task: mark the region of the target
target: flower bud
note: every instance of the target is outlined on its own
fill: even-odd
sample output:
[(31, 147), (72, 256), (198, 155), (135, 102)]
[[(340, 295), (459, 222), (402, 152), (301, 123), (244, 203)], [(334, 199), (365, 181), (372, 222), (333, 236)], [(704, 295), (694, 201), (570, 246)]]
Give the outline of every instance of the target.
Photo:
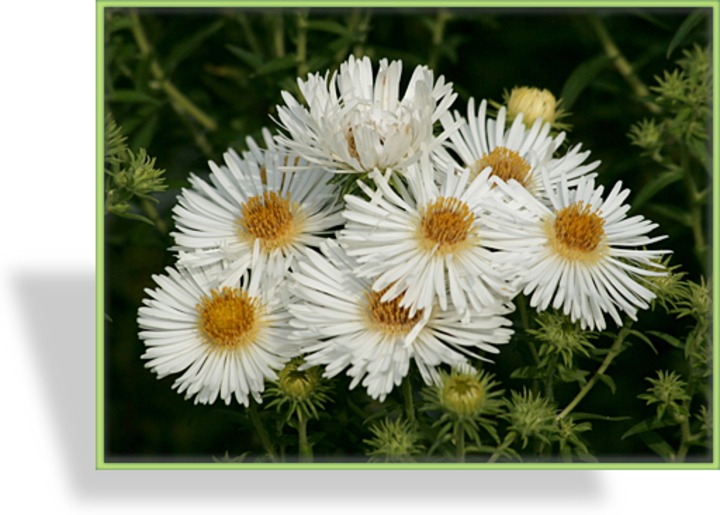
[(557, 112), (558, 102), (555, 97), (549, 90), (522, 86), (513, 88), (507, 102), (507, 109), (509, 118), (513, 119), (523, 112), (523, 122), (528, 127), (532, 126), (536, 119), (540, 118), (547, 123), (553, 124), (557, 118)]

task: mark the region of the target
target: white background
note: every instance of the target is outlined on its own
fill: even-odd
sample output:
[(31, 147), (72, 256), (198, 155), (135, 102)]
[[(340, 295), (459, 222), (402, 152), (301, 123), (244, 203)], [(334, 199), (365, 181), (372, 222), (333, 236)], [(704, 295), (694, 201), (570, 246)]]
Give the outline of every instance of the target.
[(0, 376), (2, 397), (0, 425), (2, 504), (13, 512), (94, 513), (153, 513), (166, 510), (175, 513), (210, 513), (215, 509), (305, 512), (354, 512), (404, 510), (447, 514), (459, 506), (474, 514), (488, 508), (513, 513), (717, 513), (720, 473), (703, 471), (554, 471), (550, 472), (432, 471), (241, 471), (225, 472), (167, 471), (95, 471), (94, 384), (95, 138), (95, 3), (87, 0), (11, 2), (3, 6), (0, 37), (2, 157), (0, 161), (0, 264)]

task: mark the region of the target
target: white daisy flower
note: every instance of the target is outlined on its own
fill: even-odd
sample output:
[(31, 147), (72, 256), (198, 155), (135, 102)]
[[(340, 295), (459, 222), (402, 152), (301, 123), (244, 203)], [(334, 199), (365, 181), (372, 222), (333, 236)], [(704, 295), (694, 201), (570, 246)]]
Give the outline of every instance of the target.
[(513, 216), (498, 216), (491, 221), (497, 231), (492, 245), (505, 250), (502, 260), (516, 264), (521, 271), (520, 286), (524, 294), (530, 295), (530, 305), (542, 311), (551, 306), (560, 309), (574, 321), (580, 321), (581, 327), (601, 330), (606, 327), (604, 313), (608, 313), (618, 325), (622, 324), (621, 311), (635, 320), (638, 309), (646, 309), (655, 295), (645, 285), (644, 277), (665, 274), (657, 260), (668, 250), (647, 250), (643, 248), (666, 237), (646, 237), (658, 225), (638, 216), (627, 217), (630, 206), (623, 203), (630, 193), (619, 181), (603, 200), (604, 186), (595, 187), (594, 178), (582, 178), (572, 191), (566, 181), (547, 189), (553, 207), (549, 208), (533, 197), (515, 181), (497, 184), (523, 208), (515, 211)]
[[(351, 55), (328, 80), (328, 75), (312, 74), (304, 81), (298, 78), (298, 85), (308, 107), (302, 106), (289, 92), (281, 92), (286, 106), (278, 106), (279, 124), (288, 135), (279, 135), (276, 140), (302, 156), (309, 162), (339, 173), (367, 172), (377, 168), (384, 170), (389, 168), (402, 169), (415, 160), (426, 147), (428, 151), (443, 140), (448, 134), (433, 138), (433, 125), (450, 106), (456, 97), (450, 82), (446, 84), (442, 76), (434, 83), (433, 72), (424, 66), (418, 66), (414, 71), (403, 98), (399, 98), (402, 62), (382, 59), (376, 77), (369, 58), (357, 59)], [(288, 166), (295, 170), (299, 166)]]
[(512, 333), (509, 320), (501, 316), (513, 310), (512, 305), (495, 304), (472, 313), (464, 324), (455, 311), (441, 311), (437, 306), (411, 314), (409, 310), (400, 306), (399, 299), (382, 301), (383, 292), (373, 291), (370, 282), (357, 277), (352, 271), (357, 265), (333, 239), (320, 244), (324, 256), (310, 249), (291, 275), (294, 284), (292, 289), (300, 302), (290, 305), (290, 311), (295, 317), (291, 324), (299, 329), (295, 335), (305, 341), (315, 341), (302, 346), (308, 366), (325, 365), (324, 377), (333, 377), (347, 368), (347, 374), (353, 378), (350, 389), (362, 383), (371, 397), (383, 401), (395, 386), (399, 386), (414, 361), (425, 383), (432, 384), (439, 377), (435, 367), (442, 364), (455, 365), (466, 363), (468, 357), (489, 361), (477, 351), (493, 354), (500, 352), (496, 346), (508, 342)]
[[(378, 173), (371, 174), (377, 186), (376, 193), (363, 184), (359, 185), (371, 200), (348, 195), (343, 215), (348, 221), (339, 235), (341, 242), (360, 263), (359, 276), (373, 278), (374, 291), (384, 291), (383, 301), (390, 300), (402, 294), (399, 306), (410, 309), (411, 316), (418, 310), (431, 308), (437, 300), (442, 311), (448, 309), (448, 291), (453, 308), (462, 313), (496, 303), (498, 299), (506, 299), (513, 293), (505, 280), (509, 272), (497, 259), (490, 246), (493, 236), (485, 232), (487, 218), (493, 216), (494, 210), (511, 210), (504, 202), (497, 202), (488, 168), (471, 180), (467, 168), (462, 174), (444, 173), (436, 174), (433, 166), (424, 158), (420, 165), (411, 167), (407, 176), (409, 188), (403, 188), (401, 182), (395, 181), (399, 193), (392, 188), (387, 178)], [(441, 184), (436, 184), (433, 176), (439, 176)]]
[(279, 170), (288, 160), (300, 162), (300, 158), (294, 157), (273, 146), (264, 152), (248, 137), (249, 150), (241, 158), (233, 149), (224, 155), (227, 167), (209, 163), (212, 172), (208, 182), (194, 175), (189, 178), (192, 188), (183, 190), (173, 211), (178, 231), (172, 233), (177, 245), (171, 250), (179, 251), (179, 264), (183, 266), (204, 266), (221, 263), (231, 267), (230, 280), (235, 280), (248, 268), (257, 266), (259, 261), (271, 259), (290, 262), (299, 250), (309, 245), (315, 245), (336, 226), (344, 222), (339, 212), (342, 208), (337, 188), (327, 182), (333, 176), (317, 168), (301, 173), (286, 173)]
[(549, 205), (548, 195), (545, 190), (545, 184), (556, 185), (564, 176), (571, 186), (600, 165), (600, 160), (586, 165), (581, 164), (589, 157), (590, 151), (580, 152), (581, 144), (575, 146), (561, 157), (553, 157), (566, 137), (564, 131), (554, 138), (550, 136), (551, 125), (538, 118), (529, 129), (523, 122), (523, 113), (519, 113), (510, 127), (506, 129), (506, 107), (499, 109), (497, 119), (487, 118), (487, 103), (484, 99), (476, 113), (474, 98), (468, 104), (466, 120), (457, 112), (452, 115), (446, 112), (441, 119), (443, 126), (450, 128), (461, 122), (459, 130), (451, 133), (448, 147), (457, 157), (452, 156), (446, 149), (436, 148), (435, 158), (444, 169), (450, 162), (459, 168), (469, 167), (472, 173), (476, 174), (488, 167), (492, 169), (492, 175), (506, 181), (513, 178), (529, 191)]
[(144, 300), (138, 315), (139, 335), (146, 347), (143, 359), (148, 360), (145, 366), (152, 369), (160, 379), (170, 374), (181, 374), (171, 386), (188, 399), (195, 396), (194, 403), (211, 404), (219, 398), (229, 405), (233, 397), (241, 404), (248, 406), (250, 396), (260, 403), (265, 379), (277, 379), (277, 371), (298, 352), (299, 343), (291, 340), (290, 316), (287, 307), (289, 300), (287, 289), (280, 286), (280, 275), (255, 271), (250, 278), (247, 274), (231, 286), (225, 286), (220, 266), (189, 269), (166, 268), (166, 275), (152, 276), (159, 288), (145, 290), (149, 297)]

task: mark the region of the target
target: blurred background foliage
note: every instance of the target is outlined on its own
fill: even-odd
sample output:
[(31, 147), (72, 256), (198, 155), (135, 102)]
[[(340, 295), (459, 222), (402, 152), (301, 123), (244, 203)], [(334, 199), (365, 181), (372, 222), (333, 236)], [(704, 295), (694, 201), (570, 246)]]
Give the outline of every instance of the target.
[[(247, 135), (259, 139), (263, 126), (274, 130), (272, 119), (283, 89), (297, 95), (296, 77), (334, 69), (351, 54), (403, 60), (405, 81), (415, 66), (424, 63), (453, 83), (459, 95), (454, 107), (464, 113), (468, 97), (502, 100), (504, 91), (522, 85), (549, 89), (562, 98), (572, 129), (567, 140), (592, 151), (591, 160), (601, 159), (598, 182), (610, 186), (620, 179), (631, 191), (632, 210), (661, 224), (657, 232), (669, 234), (664, 246), (673, 250), (672, 263), (693, 282), (707, 276), (707, 235), (702, 246), (696, 239), (708, 234), (710, 169), (707, 131), (700, 115), (694, 119), (695, 149), (688, 157), (681, 141), (690, 121), (677, 118), (684, 105), (661, 90), (665, 70), (672, 73), (685, 52), (708, 47), (710, 34), (710, 11), (679, 9), (303, 9), (104, 9), (104, 85), (106, 124), (106, 221), (105, 229), (106, 353), (105, 445), (107, 461), (205, 461), (262, 454), (262, 447), (246, 411), (236, 406), (194, 406), (170, 389), (173, 378), (158, 380), (139, 360), (144, 348), (137, 336), (136, 316), (146, 288), (154, 286), (151, 276), (173, 264), (170, 211), (190, 172), (206, 176), (208, 159), (219, 163), (229, 146), (243, 151)], [(581, 411), (593, 410), (592, 431), (583, 432), (583, 439), (600, 461), (652, 461), (661, 459), (642, 438), (621, 438), (635, 423), (655, 414), (656, 407), (638, 396), (657, 383), (658, 370), (688, 371), (686, 355), (666, 341), (654, 341), (655, 350), (636, 338), (613, 363), (611, 387), (599, 385), (584, 399)], [(365, 461), (363, 441), (373, 436), (367, 422), (401, 409), (401, 399), (392, 396), (382, 407), (359, 390), (347, 392), (348, 381), (340, 376), (331, 383), (332, 406), (308, 427), (317, 458)], [(528, 361), (521, 343), (506, 347), (490, 369), (506, 390), (520, 390), (530, 382), (510, 374)], [(683, 339), (693, 323), (674, 320), (659, 309), (643, 313), (635, 329), (665, 331)], [(676, 167), (692, 159), (692, 197), (688, 197)], [(577, 382), (559, 386), (557, 396), (567, 403), (577, 391)], [(707, 449), (691, 449), (689, 459), (707, 459)], [(267, 424), (279, 423), (271, 412), (260, 411)], [(695, 72), (695, 78), (710, 80), (709, 70)], [(294, 445), (291, 431), (283, 444)]]

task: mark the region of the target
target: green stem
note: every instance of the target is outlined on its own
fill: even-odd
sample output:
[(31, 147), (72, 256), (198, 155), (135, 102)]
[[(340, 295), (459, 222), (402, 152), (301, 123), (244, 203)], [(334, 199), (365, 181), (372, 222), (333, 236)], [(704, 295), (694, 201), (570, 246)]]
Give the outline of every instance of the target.
[(457, 460), (460, 464), (465, 462), (465, 432), (464, 428), (460, 422), (456, 422), (454, 428), (454, 437), (456, 445), (456, 450)]
[(571, 402), (567, 406), (557, 417), (559, 419), (566, 417), (582, 400), (590, 391), (598, 381), (600, 377), (607, 369), (615, 358), (620, 354), (622, 344), (630, 329), (632, 322), (628, 320), (618, 333), (608, 353), (593, 377), (584, 386)]
[(683, 176), (683, 181), (687, 190), (691, 224), (695, 245), (695, 249), (696, 256), (704, 269), (706, 260), (706, 246), (705, 237), (702, 226), (702, 211), (700, 207), (701, 201), (701, 197), (698, 193), (697, 188), (691, 174), (689, 158), (687, 147), (685, 143), (680, 141), (681, 155), (681, 165)]
[(299, 461), (304, 462), (312, 462), (313, 458), (312, 449), (308, 442), (307, 435), (307, 419), (303, 416), (302, 411), (298, 410), (297, 414), (298, 418), (298, 430), (299, 452)]
[(516, 436), (515, 433), (508, 433), (505, 438), (501, 444), (491, 456), (488, 460), (488, 463), (492, 463), (496, 461), (501, 455), (503, 451), (509, 447), (515, 439)]
[(432, 46), (430, 56), (428, 62), (428, 67), (431, 69), (435, 69), (438, 63), (446, 26), (451, 17), (450, 13), (443, 9), (438, 12), (433, 26), (432, 37)]
[[(165, 73), (156, 59), (152, 59), (150, 66), (152, 75), (169, 98), (175, 110), (181, 114), (186, 113), (194, 119), (202, 126), (208, 130), (213, 131), (217, 130), (217, 124), (213, 118), (206, 114), (179, 90), (174, 85), (165, 75)], [(134, 37), (142, 56), (149, 56), (153, 51), (145, 34), (140, 20), (136, 10), (130, 10), (130, 17), (132, 25), (132, 30)]]
[(273, 16), (273, 46), (275, 55), (277, 58), (281, 58), (285, 56), (284, 33), (284, 21), (282, 16)]
[(250, 417), (253, 423), (263, 445), (263, 446), (273, 462), (277, 462), (278, 458), (273, 445), (267, 432), (261, 420), (258, 412), (256, 403), (251, 400), (249, 409)]
[(304, 11), (300, 11), (297, 15), (298, 32), (296, 46), (297, 73), (299, 78), (304, 78), (307, 74), (309, 70), (307, 63), (307, 13)]
[[(527, 311), (527, 300), (524, 294), (520, 293), (517, 297), (517, 304), (523, 330), (526, 332), (529, 328), (529, 321)], [(534, 359), (536, 364), (539, 365), (540, 364), (540, 360), (538, 352), (534, 343), (532, 340), (528, 340), (528, 346)]]
[(631, 87), (637, 97), (641, 100), (648, 110), (654, 114), (658, 114), (663, 110), (656, 104), (645, 99), (649, 96), (649, 91), (647, 87), (637, 75), (632, 66), (621, 52), (604, 25), (600, 19), (594, 16), (590, 18), (590, 23), (602, 45), (605, 52), (609, 59), (611, 59), (615, 67), (620, 74)]
[(410, 375), (408, 375), (403, 382), (403, 393), (405, 404), (405, 409), (407, 418), (409, 422), (414, 424), (416, 420), (414, 406), (412, 385), (411, 382)]

